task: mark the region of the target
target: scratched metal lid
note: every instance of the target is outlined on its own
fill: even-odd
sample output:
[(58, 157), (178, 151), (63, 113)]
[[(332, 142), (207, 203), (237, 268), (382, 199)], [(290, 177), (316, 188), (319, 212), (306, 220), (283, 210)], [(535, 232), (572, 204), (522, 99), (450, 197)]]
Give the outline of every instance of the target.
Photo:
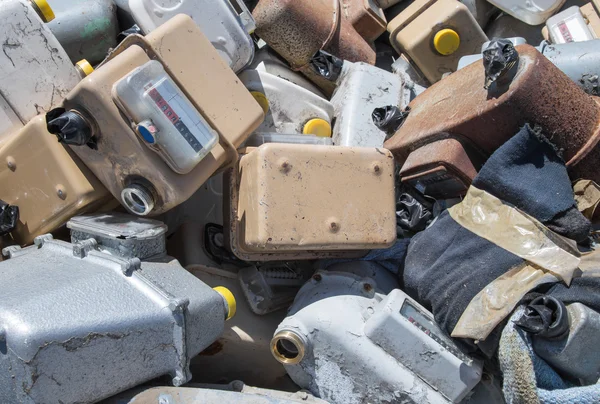
[(144, 239), (153, 238), (165, 234), (168, 228), (164, 223), (156, 220), (120, 213), (111, 212), (109, 213), (104, 213), (78, 216), (74, 217), (67, 223), (67, 227), (73, 231), (78, 231), (93, 235), (117, 239)]

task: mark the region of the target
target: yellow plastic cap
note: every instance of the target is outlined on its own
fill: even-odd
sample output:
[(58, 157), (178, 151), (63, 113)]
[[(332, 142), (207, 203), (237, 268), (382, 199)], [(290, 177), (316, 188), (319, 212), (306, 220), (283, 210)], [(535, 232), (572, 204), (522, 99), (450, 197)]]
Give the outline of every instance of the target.
[(321, 137), (332, 137), (332, 131), (330, 123), (320, 118), (315, 118), (310, 120), (304, 125), (303, 130), (303, 134), (308, 134), (315, 135)]
[(261, 107), (262, 108), (265, 115), (266, 115), (269, 110), (269, 102), (266, 96), (262, 93), (258, 91), (250, 91), (251, 94)]
[(212, 288), (217, 292), (224, 298), (227, 304), (228, 308), (228, 312), (226, 318), (227, 321), (232, 318), (236, 313), (237, 304), (234, 296), (230, 290), (222, 286)]
[(55, 19), (55, 15), (52, 9), (46, 0), (30, 0), (32, 4), (40, 16), (41, 19), (46, 23), (47, 23)]
[(457, 51), (460, 45), (460, 38), (457, 32), (451, 29), (442, 29), (436, 33), (433, 42), (434, 47), (436, 51), (443, 55), (450, 55)]
[(85, 75), (86, 76), (90, 75), (94, 70), (92, 66), (86, 59), (82, 59), (76, 63), (76, 65)]

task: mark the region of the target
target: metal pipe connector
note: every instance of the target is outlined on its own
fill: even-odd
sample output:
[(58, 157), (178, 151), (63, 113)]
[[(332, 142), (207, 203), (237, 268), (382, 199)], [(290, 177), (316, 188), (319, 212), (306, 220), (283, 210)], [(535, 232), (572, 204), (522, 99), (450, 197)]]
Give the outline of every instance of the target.
[(128, 187), (123, 189), (121, 193), (121, 198), (124, 205), (128, 209), (133, 213), (142, 216), (148, 215), (153, 210), (155, 203), (153, 195), (145, 186), (138, 184), (132, 184)]
[(303, 338), (294, 331), (278, 331), (271, 340), (271, 351), (276, 360), (283, 364), (289, 364), (287, 365), (297, 364), (301, 362), (306, 352), (306, 344)]

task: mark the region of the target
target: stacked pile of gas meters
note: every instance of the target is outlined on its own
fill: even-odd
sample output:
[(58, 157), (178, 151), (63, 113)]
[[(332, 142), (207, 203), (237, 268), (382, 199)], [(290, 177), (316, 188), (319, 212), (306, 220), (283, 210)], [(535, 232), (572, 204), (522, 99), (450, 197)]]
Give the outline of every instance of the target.
[[(434, 83), (461, 74), (483, 86), (482, 48), (494, 36), (530, 37), (510, 39), (517, 49), (543, 54), (572, 79), (565, 91), (598, 92), (598, 2), (565, 9), (564, 1), (336, 0), (4, 0), (0, 1), (0, 227), (2, 255), (0, 266), (0, 402), (46, 403), (98, 402), (125, 393), (120, 400), (169, 403), (214, 402), (375, 402), (502, 402), (498, 379), (478, 358), (467, 355), (436, 325), (430, 312), (400, 290), (394, 258), (403, 255), (402, 231), (397, 225), (397, 195), (399, 187), (411, 186), (427, 197), (448, 201), (463, 195), (482, 162), (465, 148), (478, 142), (456, 142), (453, 137), (424, 134), (409, 124), (412, 136), (393, 137), (406, 117), (409, 103)], [(469, 96), (458, 85), (447, 92), (460, 104)], [(503, 143), (495, 138), (479, 148), (489, 155)], [(383, 254), (390, 256), (388, 268), (368, 258)], [(525, 44), (545, 35), (549, 38), (537, 50)], [(420, 124), (441, 124), (447, 117), (439, 115)], [(580, 79), (585, 68), (591, 80)], [(260, 387), (254, 390), (236, 380)]]

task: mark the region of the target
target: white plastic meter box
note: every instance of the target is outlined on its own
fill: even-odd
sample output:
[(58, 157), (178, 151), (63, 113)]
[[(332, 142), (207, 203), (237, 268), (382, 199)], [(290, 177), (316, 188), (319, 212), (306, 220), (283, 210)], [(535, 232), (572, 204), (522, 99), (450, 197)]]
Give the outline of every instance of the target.
[(127, 11), (138, 25), (144, 34), (148, 34), (177, 14), (185, 14), (190, 16), (214, 46), (222, 57), (236, 73), (242, 70), (252, 61), (254, 53), (254, 43), (249, 34), (255, 29), (254, 19), (242, 0), (117, 0), (118, 6)]
[(581, 42), (595, 39), (587, 24), (579, 7), (573, 6), (553, 16), (547, 20), (546, 25), (548, 28), (550, 40), (553, 44), (557, 44), (571, 42)]
[(357, 147), (382, 147), (386, 134), (375, 125), (372, 118), (372, 114), (374, 109), (391, 105), (404, 109), (410, 100), (403, 98), (403, 83), (400, 75), (394, 74), (362, 62), (353, 63), (349, 62), (344, 62), (340, 76), (336, 83), (337, 87), (332, 97), (331, 102), (335, 109), (335, 123), (333, 131), (333, 141), (335, 145)]
[(264, 110), (265, 114), (264, 120), (255, 133), (271, 133), (315, 135), (323, 137), (331, 137), (332, 129), (332, 121), (334, 113), (334, 107), (328, 100), (316, 94), (285, 79), (262, 70), (247, 69), (238, 76)]
[(487, 0), (492, 4), (512, 16), (530, 25), (538, 25), (543, 23), (555, 13), (564, 4), (566, 0)]
[(54, 117), (48, 114), (49, 128), (77, 154), (106, 187), (130, 212), (140, 215), (158, 215), (185, 201), (211, 176), (221, 167), (237, 161), (237, 149), (264, 119), (263, 110), (229, 67), (218, 55), (217, 51), (189, 16), (181, 14), (174, 17), (144, 37), (129, 35), (99, 68), (76, 86), (63, 103), (63, 113), (58, 109)]
[(291, 69), (286, 61), (268, 46), (265, 45), (257, 51), (252, 62), (249, 66), (250, 69), (254, 69), (258, 71), (263, 71), (288, 81), (301, 87), (325, 99), (325, 96), (321, 90), (307, 78), (302, 74)]
[(286, 317), (277, 328), (271, 342), (273, 356), (284, 365), (292, 380), (325, 400), (353, 404), (369, 402), (460, 403), (480, 381), (482, 374), (482, 362), (463, 353), (456, 345), (436, 324), (431, 313), (399, 289), (393, 274), (374, 262), (356, 261), (331, 265), (327, 270), (320, 270), (300, 289)]
[(81, 79), (67, 54), (46, 24), (55, 17), (46, 0), (1, 0), (0, 5), (0, 39), (3, 50), (0, 54), (0, 143), (6, 135), (15, 131), (37, 115), (42, 114), (57, 106), (67, 94)]

